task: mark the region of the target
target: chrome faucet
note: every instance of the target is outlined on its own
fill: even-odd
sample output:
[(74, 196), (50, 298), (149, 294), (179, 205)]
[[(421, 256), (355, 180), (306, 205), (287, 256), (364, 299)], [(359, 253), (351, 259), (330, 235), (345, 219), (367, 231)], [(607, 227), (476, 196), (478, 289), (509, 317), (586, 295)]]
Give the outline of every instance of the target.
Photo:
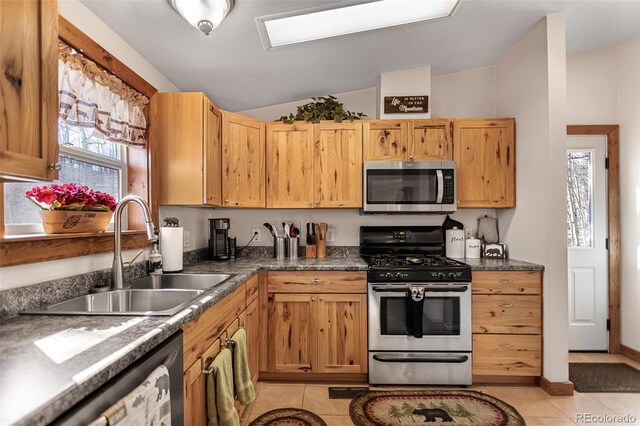
[(121, 254), (121, 238), (122, 230), (121, 219), (124, 208), (128, 203), (132, 201), (140, 205), (143, 211), (145, 222), (145, 228), (148, 241), (153, 242), (158, 240), (155, 234), (155, 228), (151, 217), (151, 213), (148, 205), (141, 197), (133, 195), (128, 195), (121, 200), (116, 207), (114, 214), (114, 256), (112, 270), (112, 279), (111, 277), (112, 290), (122, 289), (124, 285), (123, 264)]

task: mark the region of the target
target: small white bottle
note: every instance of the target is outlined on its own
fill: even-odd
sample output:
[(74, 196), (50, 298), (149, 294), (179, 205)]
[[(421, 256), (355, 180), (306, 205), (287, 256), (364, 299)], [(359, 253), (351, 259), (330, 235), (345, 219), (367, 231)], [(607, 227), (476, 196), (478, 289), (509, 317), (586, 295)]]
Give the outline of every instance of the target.
[(149, 275), (157, 275), (162, 274), (162, 256), (158, 249), (158, 245), (155, 243), (152, 252), (149, 256)]

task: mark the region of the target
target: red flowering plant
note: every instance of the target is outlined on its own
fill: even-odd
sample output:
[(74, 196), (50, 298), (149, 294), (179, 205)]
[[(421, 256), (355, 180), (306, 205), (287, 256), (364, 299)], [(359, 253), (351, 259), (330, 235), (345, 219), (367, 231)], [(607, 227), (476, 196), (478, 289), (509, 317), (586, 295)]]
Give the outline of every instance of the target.
[(99, 191), (95, 191), (86, 186), (80, 185), (73, 183), (60, 184), (52, 184), (48, 186), (35, 187), (25, 193), (26, 197), (44, 210), (61, 210), (114, 212), (117, 204), (114, 197), (109, 194)]

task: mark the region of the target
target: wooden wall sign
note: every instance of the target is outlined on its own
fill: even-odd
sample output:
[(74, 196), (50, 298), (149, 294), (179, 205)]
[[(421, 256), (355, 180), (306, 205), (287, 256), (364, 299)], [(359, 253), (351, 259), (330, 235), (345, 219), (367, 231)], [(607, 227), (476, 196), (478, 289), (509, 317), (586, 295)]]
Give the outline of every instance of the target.
[(384, 114), (400, 114), (423, 113), (428, 113), (428, 96), (384, 96)]

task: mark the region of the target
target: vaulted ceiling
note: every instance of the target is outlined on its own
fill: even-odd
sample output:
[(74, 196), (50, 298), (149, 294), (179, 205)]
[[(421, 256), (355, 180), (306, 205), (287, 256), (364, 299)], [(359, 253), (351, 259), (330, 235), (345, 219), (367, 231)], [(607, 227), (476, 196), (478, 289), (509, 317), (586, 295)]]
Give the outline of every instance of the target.
[(492, 65), (534, 26), (542, 18), (549, 13), (564, 12), (567, 26), (567, 51), (572, 52), (590, 49), (611, 44), (640, 39), (640, 1), (605, 0), (593, 1), (571, 0), (538, 1), (528, 0), (461, 0), (454, 17), (272, 49), (268, 51), (263, 49), (255, 21), (258, 16), (325, 5), (333, 2), (317, 0), (237, 0), (234, 8), (221, 25), (208, 36), (203, 35), (172, 10), (166, 0), (82, 0), (82, 2), (178, 87), (184, 91), (203, 91), (222, 108), (237, 111), (303, 99), (315, 96), (373, 87), (380, 73), (428, 65), (432, 65), (432, 73), (436, 75)]

